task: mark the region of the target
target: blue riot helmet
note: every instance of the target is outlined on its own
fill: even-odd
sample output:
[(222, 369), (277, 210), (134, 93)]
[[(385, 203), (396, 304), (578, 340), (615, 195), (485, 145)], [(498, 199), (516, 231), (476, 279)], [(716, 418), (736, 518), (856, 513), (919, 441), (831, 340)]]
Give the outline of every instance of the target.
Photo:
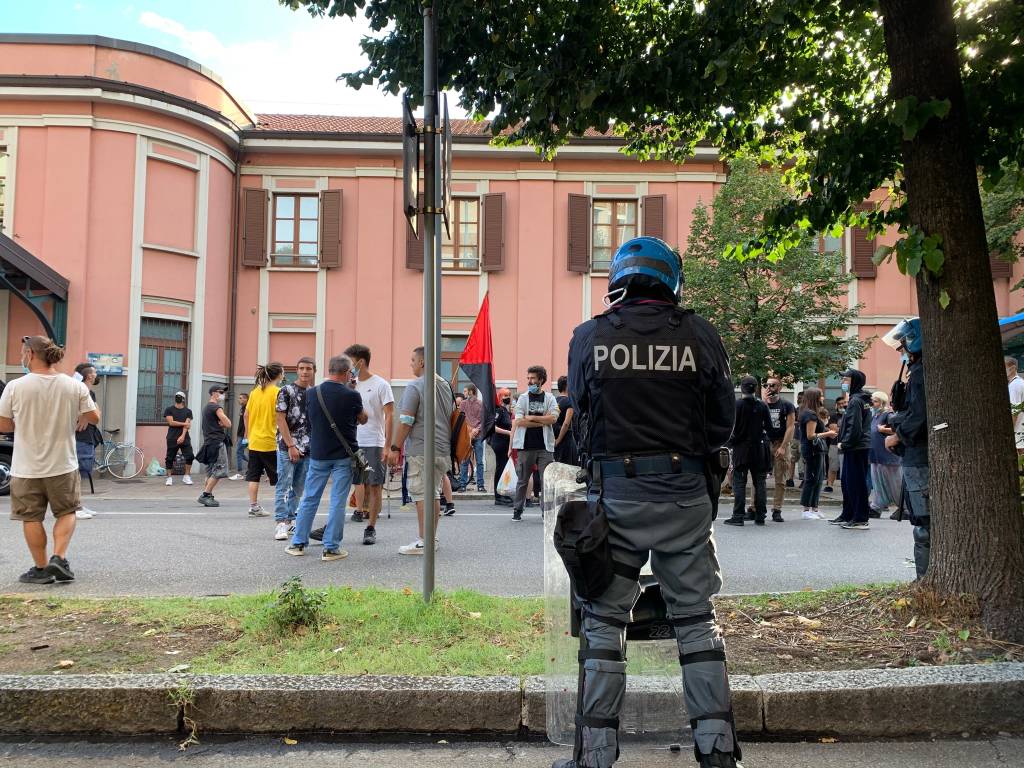
[(904, 348), (907, 352), (920, 355), (922, 351), (922, 337), (919, 317), (904, 319), (899, 323), (887, 334), (883, 337), (882, 341), (894, 349)]
[(630, 287), (639, 288), (638, 293), (658, 295), (663, 293), (667, 299), (678, 301), (683, 279), (681, 259), (666, 242), (654, 237), (644, 236), (631, 239), (620, 246), (610, 263), (608, 283), (609, 293), (604, 299), (609, 306), (625, 298)]

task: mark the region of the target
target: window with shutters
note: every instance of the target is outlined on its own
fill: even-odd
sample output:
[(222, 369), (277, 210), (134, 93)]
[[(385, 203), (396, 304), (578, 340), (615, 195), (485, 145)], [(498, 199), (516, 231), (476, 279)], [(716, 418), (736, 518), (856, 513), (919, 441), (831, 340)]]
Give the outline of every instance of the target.
[(452, 203), (453, 220), (450, 224), (451, 236), (450, 238), (442, 223), (442, 270), (478, 272), (480, 264), (480, 207), (478, 198), (455, 198)]
[(141, 323), (138, 363), (138, 386), (136, 420), (137, 424), (165, 424), (162, 414), (165, 408), (173, 403), (175, 392), (187, 391), (189, 324), (185, 322), (143, 317)]
[(459, 392), (464, 387), (471, 382), (459, 366), (459, 361), (468, 340), (468, 335), (443, 334), (441, 340), (441, 345), (438, 375), (450, 383), (455, 391)]
[(272, 266), (281, 267), (307, 267), (314, 268), (318, 267), (319, 201), (317, 196), (286, 194), (274, 195), (273, 204), (273, 221)]
[(636, 200), (594, 200), (592, 207), (592, 233), (591, 268), (593, 272), (607, 272), (614, 254), (621, 244), (637, 236), (637, 212), (638, 204)]
[(7, 166), (9, 157), (6, 147), (0, 145), (0, 232), (6, 232), (5, 223), (6, 189)]

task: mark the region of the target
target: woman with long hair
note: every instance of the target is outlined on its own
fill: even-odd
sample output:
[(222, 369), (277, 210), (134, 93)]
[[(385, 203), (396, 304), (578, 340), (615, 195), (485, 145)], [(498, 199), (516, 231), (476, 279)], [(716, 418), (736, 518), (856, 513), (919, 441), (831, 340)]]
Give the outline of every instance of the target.
[(804, 390), (798, 417), (798, 427), (801, 455), (805, 465), (805, 475), (801, 493), (802, 519), (824, 519), (818, 510), (818, 506), (824, 473), (824, 460), (828, 449), (823, 440), (837, 437), (837, 433), (834, 429), (828, 430), (817, 412), (822, 406), (822, 392), (815, 387)]
[(869, 450), (870, 476), (872, 489), (869, 498), (870, 509), (869, 516), (876, 518), (880, 517), (882, 512), (891, 506), (898, 505), (902, 483), (902, 467), (900, 457), (885, 448), (884, 442), (886, 435), (878, 430), (880, 426), (887, 425), (892, 413), (889, 403), (889, 398), (883, 391), (875, 391), (871, 397), (872, 416), (871, 429), (871, 445)]

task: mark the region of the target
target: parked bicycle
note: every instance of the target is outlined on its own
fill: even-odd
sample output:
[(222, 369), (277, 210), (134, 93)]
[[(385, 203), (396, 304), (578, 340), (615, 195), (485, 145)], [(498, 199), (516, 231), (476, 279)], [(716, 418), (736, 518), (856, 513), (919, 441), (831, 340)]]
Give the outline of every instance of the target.
[(100, 472), (107, 471), (114, 477), (120, 479), (131, 479), (141, 474), (144, 469), (144, 452), (132, 443), (126, 442), (117, 442), (116, 437), (121, 429), (103, 429), (107, 437), (97, 451), (97, 461), (95, 469)]

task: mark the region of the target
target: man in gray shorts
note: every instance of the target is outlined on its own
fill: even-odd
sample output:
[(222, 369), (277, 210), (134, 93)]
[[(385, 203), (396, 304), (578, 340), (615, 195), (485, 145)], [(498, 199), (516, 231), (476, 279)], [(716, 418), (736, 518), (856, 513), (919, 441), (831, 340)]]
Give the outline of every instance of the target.
[[(354, 373), (357, 381), (356, 390), (361, 396), (364, 409), (368, 416), (366, 423), (357, 426), (357, 441), (367, 458), (369, 466), (367, 473), (363, 477), (353, 478), (353, 487), (356, 495), (357, 507), (352, 516), (354, 522), (367, 522), (363, 537), (363, 545), (372, 545), (376, 543), (376, 523), (382, 507), (382, 492), (389, 453), (388, 440), (392, 434), (394, 406), (394, 398), (391, 386), (384, 378), (369, 371), (371, 352), (367, 346), (353, 343), (343, 353), (352, 360)], [(322, 540), (323, 528), (310, 533), (310, 539)]]

